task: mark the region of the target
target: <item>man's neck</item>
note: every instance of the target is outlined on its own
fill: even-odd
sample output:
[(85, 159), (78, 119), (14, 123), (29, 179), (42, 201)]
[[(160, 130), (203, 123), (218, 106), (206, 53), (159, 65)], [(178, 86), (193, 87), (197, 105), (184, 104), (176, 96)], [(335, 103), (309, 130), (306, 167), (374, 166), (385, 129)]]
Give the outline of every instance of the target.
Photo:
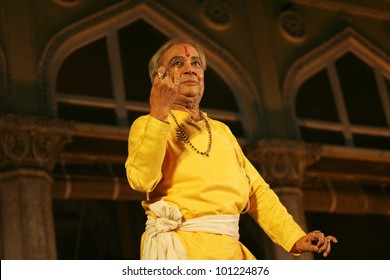
[(175, 104), (172, 107), (173, 110), (185, 111), (185, 112), (189, 113), (190, 116), (192, 120), (196, 121), (200, 121), (202, 118), (200, 114), (199, 107), (200, 106), (195, 106), (195, 108), (188, 108), (184, 106)]

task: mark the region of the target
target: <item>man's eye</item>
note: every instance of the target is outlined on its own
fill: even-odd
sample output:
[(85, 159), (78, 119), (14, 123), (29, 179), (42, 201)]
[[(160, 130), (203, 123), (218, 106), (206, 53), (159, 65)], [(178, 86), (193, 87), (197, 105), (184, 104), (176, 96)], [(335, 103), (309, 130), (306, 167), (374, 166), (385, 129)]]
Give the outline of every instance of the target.
[(202, 64), (198, 61), (194, 61), (193, 63), (192, 61), (192, 65), (196, 67), (200, 67), (201, 65)]
[(173, 61), (171, 64), (171, 66), (181, 66), (184, 64), (180, 61)]

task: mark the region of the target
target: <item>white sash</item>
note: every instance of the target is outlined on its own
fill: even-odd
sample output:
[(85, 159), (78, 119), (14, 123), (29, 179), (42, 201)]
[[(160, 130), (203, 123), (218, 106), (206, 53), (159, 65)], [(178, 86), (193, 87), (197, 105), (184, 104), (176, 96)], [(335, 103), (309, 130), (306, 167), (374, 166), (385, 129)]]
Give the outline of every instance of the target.
[(227, 235), (238, 240), (239, 236), (238, 229), (239, 215), (216, 215), (204, 216), (199, 218), (195, 218), (188, 221), (182, 222), (182, 215), (177, 206), (169, 206), (165, 201), (161, 200), (150, 205), (149, 209), (155, 214), (157, 218), (152, 217), (148, 215), (146, 224), (145, 237), (143, 246), (143, 250), (141, 254), (141, 260), (162, 260), (175, 259), (184, 260), (188, 259), (187, 253), (178, 237), (171, 232), (175, 230), (194, 231)]

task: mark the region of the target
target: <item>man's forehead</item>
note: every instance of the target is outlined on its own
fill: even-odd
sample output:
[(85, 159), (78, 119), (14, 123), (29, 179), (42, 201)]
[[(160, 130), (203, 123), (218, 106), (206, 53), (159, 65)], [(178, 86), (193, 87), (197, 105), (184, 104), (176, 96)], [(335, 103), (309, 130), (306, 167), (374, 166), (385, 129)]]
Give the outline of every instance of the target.
[(199, 57), (198, 53), (194, 47), (188, 44), (178, 44), (173, 46), (166, 52), (166, 56), (172, 57), (175, 56), (184, 56), (188, 57), (193, 56)]
[(188, 50), (187, 45), (184, 45), (184, 50), (186, 58), (187, 57), (189, 57), (189, 55), (190, 55)]

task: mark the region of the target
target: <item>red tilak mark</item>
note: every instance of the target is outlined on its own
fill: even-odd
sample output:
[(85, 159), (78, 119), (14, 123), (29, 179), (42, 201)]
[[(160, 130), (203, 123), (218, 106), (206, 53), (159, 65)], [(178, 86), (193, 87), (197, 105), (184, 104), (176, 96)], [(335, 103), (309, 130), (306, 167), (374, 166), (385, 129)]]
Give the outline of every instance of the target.
[(190, 56), (188, 49), (186, 45), (184, 45), (185, 56), (188, 57)]

